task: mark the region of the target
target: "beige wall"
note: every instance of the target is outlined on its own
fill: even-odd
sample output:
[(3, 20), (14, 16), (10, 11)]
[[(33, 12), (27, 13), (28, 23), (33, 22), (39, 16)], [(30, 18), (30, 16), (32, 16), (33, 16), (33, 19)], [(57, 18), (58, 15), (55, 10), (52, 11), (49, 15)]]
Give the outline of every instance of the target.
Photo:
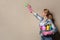
[(36, 12), (41, 13), (42, 11), (42, 9), (46, 8), (50, 9), (50, 11), (54, 13), (54, 17), (56, 18), (56, 22), (58, 26), (59, 29), (60, 27), (59, 28), (60, 24), (59, 26), (60, 22), (60, 17), (59, 19), (60, 15), (60, 7), (59, 3), (60, 5), (60, 0), (25, 0), (27, 1), (23, 0), (0, 0), (0, 40), (40, 40), (39, 29), (38, 25), (40, 24), (38, 24), (39, 22), (33, 15), (29, 13), (27, 9), (24, 7), (24, 3), (26, 2), (30, 3)]

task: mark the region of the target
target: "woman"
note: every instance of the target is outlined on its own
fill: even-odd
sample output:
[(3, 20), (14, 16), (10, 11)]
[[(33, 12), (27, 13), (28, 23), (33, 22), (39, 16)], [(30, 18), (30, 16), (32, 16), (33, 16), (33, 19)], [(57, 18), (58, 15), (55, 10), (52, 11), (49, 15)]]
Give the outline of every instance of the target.
[[(34, 12), (34, 11), (31, 7), (31, 5), (28, 5), (27, 7), (30, 13), (31, 13), (40, 21), (39, 25), (40, 29), (41, 40), (52, 40), (52, 36), (50, 35), (53, 35), (55, 31), (55, 27), (51, 20), (48, 18), (48, 16), (50, 12), (48, 9), (43, 9), (42, 14), (42, 16), (38, 15), (38, 13)], [(52, 30), (48, 30), (48, 27), (47, 24), (51, 24), (53, 26), (49, 26), (52, 27)], [(46, 25), (47, 27), (45, 27)], [(43, 29), (42, 30), (42, 28), (43, 28)], [(46, 28), (47, 28), (47, 29), (46, 30)], [(49, 27), (49, 29), (50, 29), (50, 28)], [(47, 31), (48, 31), (48, 32), (47, 33)]]

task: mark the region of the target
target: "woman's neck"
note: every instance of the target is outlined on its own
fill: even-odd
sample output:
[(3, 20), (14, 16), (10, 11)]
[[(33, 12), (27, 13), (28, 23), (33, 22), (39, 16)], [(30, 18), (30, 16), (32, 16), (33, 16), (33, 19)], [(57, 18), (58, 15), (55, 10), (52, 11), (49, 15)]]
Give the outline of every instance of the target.
[(44, 15), (44, 19), (47, 19), (46, 15), (45, 17)]

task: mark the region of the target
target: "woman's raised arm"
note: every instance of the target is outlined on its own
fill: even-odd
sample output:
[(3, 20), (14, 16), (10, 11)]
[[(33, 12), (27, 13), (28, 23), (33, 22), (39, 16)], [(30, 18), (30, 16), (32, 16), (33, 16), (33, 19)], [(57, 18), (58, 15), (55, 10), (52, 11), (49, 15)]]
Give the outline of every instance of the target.
[(38, 20), (42, 21), (43, 18), (39, 15), (37, 15), (39, 14), (35, 12), (32, 8), (30, 4), (28, 4), (27, 7), (30, 13), (34, 15)]

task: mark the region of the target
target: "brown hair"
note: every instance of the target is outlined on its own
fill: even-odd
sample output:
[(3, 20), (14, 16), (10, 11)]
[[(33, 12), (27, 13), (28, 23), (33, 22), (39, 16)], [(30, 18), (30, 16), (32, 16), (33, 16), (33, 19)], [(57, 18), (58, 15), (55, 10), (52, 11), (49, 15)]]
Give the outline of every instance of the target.
[(48, 16), (51, 15), (52, 17), (52, 19), (51, 19), (54, 24), (55, 22), (55, 20), (52, 13), (49, 13)]
[(50, 14), (52, 17), (52, 19), (51, 19), (54, 24), (55, 22), (53, 15), (48, 9), (44, 9), (43, 11), (47, 11), (47, 15), (46, 15), (48, 19)]
[(48, 9), (44, 9), (43, 11), (47, 11), (47, 15), (45, 16), (49, 17), (50, 11)]

